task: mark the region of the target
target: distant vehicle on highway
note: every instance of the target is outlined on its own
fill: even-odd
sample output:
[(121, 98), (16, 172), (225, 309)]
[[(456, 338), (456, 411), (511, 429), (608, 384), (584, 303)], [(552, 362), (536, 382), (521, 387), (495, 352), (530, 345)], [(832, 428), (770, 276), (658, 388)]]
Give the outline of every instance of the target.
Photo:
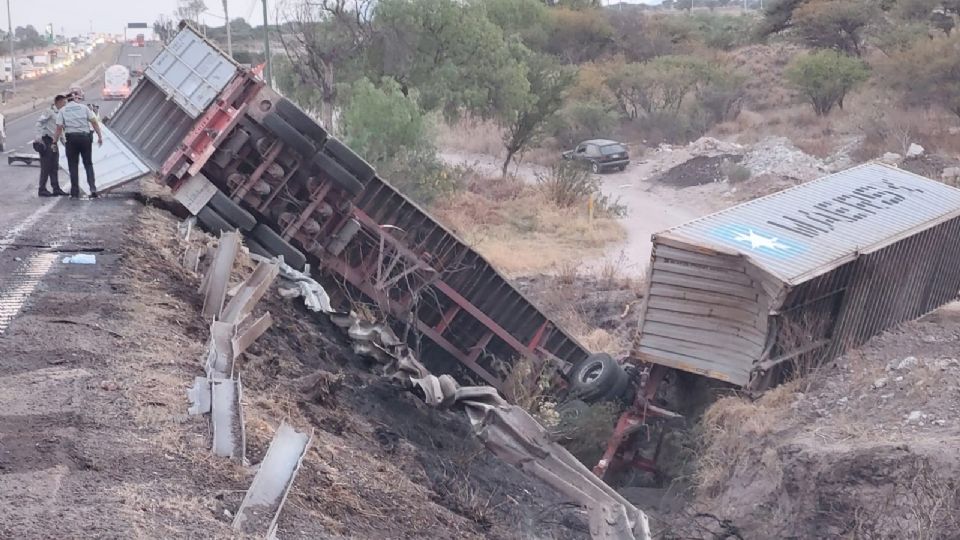
[(145, 38), (144, 34), (138, 34), (135, 39), (134, 45), (138, 47), (144, 47), (145, 45)]
[(130, 71), (125, 66), (117, 64), (111, 66), (104, 71), (104, 85), (101, 93), (103, 100), (121, 100), (125, 99), (129, 96), (131, 89)]
[(581, 162), (588, 166), (593, 173), (600, 173), (605, 170), (616, 169), (623, 171), (629, 163), (629, 153), (625, 144), (616, 141), (604, 139), (592, 139), (579, 143), (575, 149), (563, 152), (563, 159)]

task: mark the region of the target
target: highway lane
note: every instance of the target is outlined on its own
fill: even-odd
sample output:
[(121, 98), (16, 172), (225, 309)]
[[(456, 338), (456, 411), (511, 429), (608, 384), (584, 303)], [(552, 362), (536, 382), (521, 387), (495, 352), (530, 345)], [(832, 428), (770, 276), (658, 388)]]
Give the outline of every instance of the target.
[[(7, 121), (7, 139), (5, 155), (12, 152), (17, 153), (22, 152), (33, 153), (31, 144), (35, 136), (35, 125), (41, 111), (39, 110), (19, 118)], [(137, 67), (138, 62), (144, 66), (150, 63), (161, 50), (161, 45), (157, 42), (149, 42), (142, 48), (124, 44), (118, 56), (118, 62), (131, 69)], [(100, 98), (103, 85), (102, 78), (98, 78), (83, 89), (86, 101), (100, 105), (100, 116), (105, 117), (111, 115), (119, 105), (120, 101), (105, 101)], [(66, 92), (68, 88), (51, 88), (50, 95), (50, 103), (56, 94)], [(0, 166), (6, 166), (5, 158)], [(2, 194), (2, 186), (0, 186), (0, 194)]]

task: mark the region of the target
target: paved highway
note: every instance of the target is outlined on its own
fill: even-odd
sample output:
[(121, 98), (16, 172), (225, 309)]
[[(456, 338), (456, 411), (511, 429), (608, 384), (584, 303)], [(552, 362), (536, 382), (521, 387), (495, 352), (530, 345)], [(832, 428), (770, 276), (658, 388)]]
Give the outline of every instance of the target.
[[(41, 111), (37, 111), (16, 119), (7, 121), (7, 136), (6, 153), (17, 152), (23, 152), (34, 153), (30, 145), (35, 136), (35, 125)], [(158, 42), (147, 42), (145, 47), (141, 48), (124, 43), (118, 56), (118, 62), (130, 68), (142, 67), (150, 63), (162, 48)], [(87, 102), (99, 104), (101, 117), (111, 115), (118, 105), (120, 101), (104, 101), (100, 99), (103, 83), (102, 76), (83, 89)], [(68, 88), (50, 88), (50, 103), (56, 94), (66, 92)], [(0, 197), (4, 188), (0, 184)], [(0, 167), (6, 166), (4, 159)]]

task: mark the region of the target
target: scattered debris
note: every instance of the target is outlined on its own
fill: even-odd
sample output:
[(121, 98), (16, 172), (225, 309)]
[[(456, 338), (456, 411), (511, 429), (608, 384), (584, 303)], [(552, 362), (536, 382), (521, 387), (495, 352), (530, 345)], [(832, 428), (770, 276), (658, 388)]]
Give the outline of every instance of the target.
[(200, 293), (204, 295), (204, 300), (202, 312), (203, 317), (208, 320), (219, 318), (225, 299), (230, 275), (241, 241), (239, 232), (226, 232), (222, 233), (211, 264), (204, 276), (200, 288)]
[(276, 538), (277, 519), (312, 439), (313, 435), (298, 432), (287, 424), (282, 423), (271, 442), (263, 461), (260, 463), (258, 471), (237, 512), (233, 524), (234, 528), (249, 534), (257, 533), (269, 538)]
[(755, 176), (770, 174), (787, 178), (793, 178), (805, 181), (814, 179), (826, 172), (826, 168), (821, 160), (804, 152), (796, 147), (790, 140), (784, 137), (769, 137), (752, 146), (741, 163), (752, 171)]
[(918, 422), (925, 418), (924, 412), (916, 410), (909, 413), (906, 418), (907, 422)]
[(911, 143), (908, 148), (906, 155), (907, 158), (912, 158), (919, 157), (925, 154), (925, 148), (920, 145), (915, 143)]
[(79, 253), (74, 255), (68, 256), (63, 259), (62, 258), (62, 262), (68, 264), (72, 264), (89, 265), (96, 264), (96, 256), (92, 254)]
[(901, 154), (890, 152), (885, 152), (880, 159), (882, 162), (893, 165), (897, 165), (903, 158)]

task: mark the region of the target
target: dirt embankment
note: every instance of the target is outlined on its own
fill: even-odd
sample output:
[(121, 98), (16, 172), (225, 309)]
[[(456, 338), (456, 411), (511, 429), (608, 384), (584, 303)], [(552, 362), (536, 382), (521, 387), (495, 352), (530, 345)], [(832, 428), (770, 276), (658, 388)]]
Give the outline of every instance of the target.
[[(280, 536), (287, 538), (586, 538), (585, 529), (577, 511), (569, 508), (552, 490), (496, 459), (474, 438), (464, 416), (427, 407), (420, 399), (371, 374), (366, 361), (353, 355), (345, 338), (323, 317), (309, 313), (295, 302), (269, 292), (259, 307), (273, 313), (274, 325), (247, 353), (241, 363), (247, 428), (248, 458), (254, 464), (261, 460), (279, 422), (284, 419), (300, 429), (314, 429), (314, 440), (280, 518)], [(186, 530), (200, 522), (212, 532), (227, 533), (230, 516), (237, 508), (254, 470), (208, 457), (206, 419), (181, 416), (186, 406), (183, 391), (200, 372), (201, 341), (206, 332), (199, 318), (198, 276), (182, 270), (176, 262), (185, 245), (174, 235), (175, 220), (167, 214), (151, 208), (144, 213), (137, 232), (142, 241), (132, 248), (130, 264), (137, 269), (135, 282), (149, 284), (151, 295), (137, 299), (151, 308), (145, 321), (177, 341), (188, 340), (191, 347), (153, 350), (158, 358), (131, 366), (131, 378), (140, 382), (139, 409), (153, 411), (155, 423), (171, 441), (180, 441), (174, 453), (176, 459), (209, 467), (215, 472), (206, 489), (192, 492), (195, 513), (178, 517)], [(234, 278), (253, 269), (248, 260)], [(194, 242), (209, 240), (205, 235), (194, 233)], [(157, 367), (163, 372), (162, 384), (157, 384)]]
[(957, 538), (960, 522), (960, 370), (957, 353), (960, 342), (960, 305), (952, 304), (924, 318), (878, 336), (867, 345), (808, 376), (767, 393), (754, 403), (740, 397), (723, 398), (707, 412), (703, 425), (704, 444), (698, 454), (698, 486), (689, 510), (668, 518), (670, 532), (686, 538), (715, 538), (721, 531), (749, 538)]

